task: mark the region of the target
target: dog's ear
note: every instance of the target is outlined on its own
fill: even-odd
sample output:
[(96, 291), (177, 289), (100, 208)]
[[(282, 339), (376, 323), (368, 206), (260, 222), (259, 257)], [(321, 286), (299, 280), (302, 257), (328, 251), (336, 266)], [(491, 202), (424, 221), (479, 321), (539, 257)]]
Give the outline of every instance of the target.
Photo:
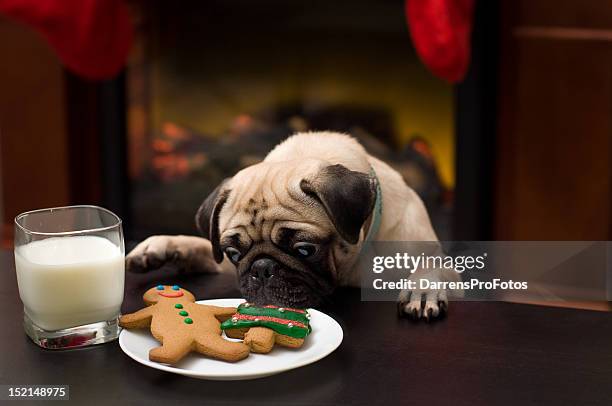
[(226, 179), (206, 198), (197, 211), (195, 219), (197, 228), (203, 236), (211, 241), (214, 258), (217, 263), (221, 263), (224, 255), (220, 248), (220, 244), (219, 215), (229, 196), (230, 190), (225, 187), (229, 179)]
[(376, 199), (376, 187), (375, 180), (367, 174), (350, 170), (344, 166), (339, 164), (325, 167), (312, 179), (303, 179), (300, 183), (301, 190), (321, 203), (331, 221), (342, 238), (352, 244), (358, 243), (361, 228), (372, 212)]

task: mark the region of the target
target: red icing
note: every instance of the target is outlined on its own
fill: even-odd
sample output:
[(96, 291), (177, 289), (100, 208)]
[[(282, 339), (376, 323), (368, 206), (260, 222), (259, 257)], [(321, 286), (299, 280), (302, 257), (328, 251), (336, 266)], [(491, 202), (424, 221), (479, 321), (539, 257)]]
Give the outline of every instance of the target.
[[(304, 310), (300, 309), (290, 308), (284, 307), (285, 310), (297, 313), (305, 314), (307, 312)], [(265, 308), (278, 309), (282, 308), (280, 306), (268, 305), (262, 307), (264, 307)]]
[(183, 296), (185, 294), (181, 291), (183, 290), (175, 291), (169, 291), (163, 290), (165, 291), (158, 291), (158, 294), (164, 297), (170, 298), (174, 298)]
[(284, 319), (268, 316), (264, 316), (248, 315), (236, 313), (231, 319), (235, 318), (239, 320), (245, 320), (254, 321), (257, 319), (264, 321), (274, 322), (280, 324), (287, 325), (290, 323), (297, 327), (303, 328), (307, 328), (307, 326), (300, 322), (292, 320)]

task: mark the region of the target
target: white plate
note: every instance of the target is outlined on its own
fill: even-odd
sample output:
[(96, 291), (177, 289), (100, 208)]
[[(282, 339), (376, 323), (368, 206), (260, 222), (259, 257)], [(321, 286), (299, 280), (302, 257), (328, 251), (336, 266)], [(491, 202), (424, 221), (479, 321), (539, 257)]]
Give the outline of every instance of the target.
[[(245, 359), (235, 363), (224, 362), (193, 353), (189, 355), (174, 366), (149, 361), (148, 354), (151, 349), (160, 345), (147, 329), (139, 330), (123, 330), (120, 335), (119, 342), (121, 349), (131, 358), (142, 364), (156, 369), (201, 379), (220, 380), (240, 380), (264, 377), (304, 366), (315, 362), (330, 354), (341, 344), (343, 337), (343, 331), (339, 324), (331, 317), (317, 310), (309, 309), (312, 332), (307, 338), (303, 346), (298, 349), (290, 349), (277, 346), (268, 354), (251, 354)], [(235, 307), (245, 299), (215, 299), (198, 301), (199, 304)]]

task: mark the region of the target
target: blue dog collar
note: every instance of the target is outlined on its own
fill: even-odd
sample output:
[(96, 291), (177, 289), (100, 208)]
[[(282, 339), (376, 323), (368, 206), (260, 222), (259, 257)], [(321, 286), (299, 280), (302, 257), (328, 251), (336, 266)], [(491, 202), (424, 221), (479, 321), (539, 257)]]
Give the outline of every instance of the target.
[(382, 192), (379, 180), (373, 168), (370, 169), (370, 175), (375, 179), (376, 185), (376, 193), (375, 204), (373, 209), (372, 218), (367, 234), (364, 241), (371, 241), (376, 235), (379, 231), (382, 217)]

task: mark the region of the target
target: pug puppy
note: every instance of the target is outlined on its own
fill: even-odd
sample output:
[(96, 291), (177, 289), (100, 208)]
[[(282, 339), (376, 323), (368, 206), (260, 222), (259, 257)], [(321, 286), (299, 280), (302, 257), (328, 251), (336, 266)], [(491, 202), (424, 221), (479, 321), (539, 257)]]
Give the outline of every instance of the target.
[[(275, 147), (262, 162), (249, 166), (221, 184), (203, 202), (196, 215), (196, 224), (204, 238), (189, 236), (153, 236), (142, 242), (129, 253), (126, 264), (129, 271), (144, 272), (169, 264), (183, 269), (208, 272), (237, 272), (240, 291), (249, 302), (301, 308), (317, 307), (339, 286), (359, 286), (359, 274), (355, 265), (366, 236), (374, 241), (438, 241), (424, 205), (418, 196), (390, 166), (367, 153), (357, 141), (347, 135), (329, 132), (312, 132), (293, 135)], [(445, 311), (448, 305), (447, 291), (430, 290), (403, 291), (398, 300), (398, 310), (415, 318), (433, 319)], [(456, 272), (436, 272), (417, 270), (411, 278), (426, 278), (432, 281), (460, 280)]]

